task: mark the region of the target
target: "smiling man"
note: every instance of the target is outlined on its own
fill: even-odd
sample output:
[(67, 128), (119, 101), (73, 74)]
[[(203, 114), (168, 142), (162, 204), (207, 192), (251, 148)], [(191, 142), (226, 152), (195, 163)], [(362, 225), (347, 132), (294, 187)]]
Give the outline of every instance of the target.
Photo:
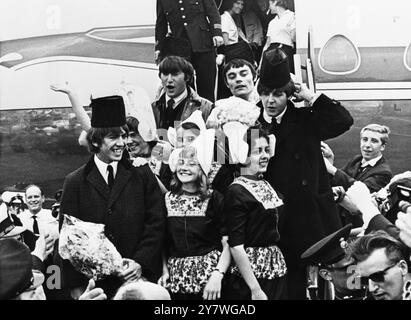
[[(128, 133), (126, 123), (124, 102), (121, 96), (111, 96), (92, 100), (91, 105), (92, 111), (91, 128), (86, 135), (90, 151), (94, 154), (87, 163), (66, 177), (62, 192), (60, 222), (62, 223), (64, 215), (70, 215), (88, 222), (105, 224), (105, 234), (114, 245), (123, 258), (124, 270), (97, 283), (96, 286), (103, 288), (109, 298), (113, 296), (115, 292), (122, 283), (131, 280), (137, 280), (142, 275), (152, 281), (156, 281), (159, 275), (161, 264), (161, 250), (162, 236), (164, 232), (165, 218), (164, 206), (158, 184), (150, 169), (146, 166), (134, 167), (124, 155)], [(68, 260), (64, 260), (62, 265), (63, 271), (63, 286), (70, 290), (71, 296), (76, 299), (85, 291), (88, 281), (86, 277), (75, 270)]]
[(241, 98), (250, 102), (255, 102), (255, 103), (259, 100), (257, 95), (255, 91), (255, 87), (254, 82), (256, 77), (256, 73), (255, 69), (252, 64), (247, 61), (243, 59), (233, 59), (228, 62), (224, 67), (223, 72), (224, 81), (226, 85), (229, 89), (232, 95)]
[(361, 278), (361, 282), (368, 285), (369, 293), (377, 300), (402, 300), (403, 291), (405, 282), (410, 279), (408, 262), (410, 257), (409, 249), (404, 244), (390, 236), (385, 231), (377, 231), (358, 238), (351, 246), (351, 255), (357, 264), (357, 272)]
[(327, 171), (333, 176), (332, 183), (335, 186), (343, 186), (346, 191), (355, 181), (360, 181), (366, 184), (371, 192), (375, 192), (386, 186), (392, 177), (392, 172), (383, 155), (383, 153), (386, 148), (389, 138), (390, 129), (386, 126), (378, 124), (370, 124), (361, 129), (360, 135), (360, 145), (361, 155), (357, 155), (352, 159), (342, 168), (338, 169), (333, 165), (334, 159), (334, 154), (327, 144), (322, 143), (323, 154), (326, 160)]
[(157, 128), (167, 129), (170, 127), (176, 127), (176, 122), (185, 121), (195, 110), (201, 110), (204, 121), (206, 121), (214, 105), (208, 100), (201, 97), (188, 85), (194, 76), (194, 69), (190, 62), (181, 57), (175, 56), (168, 56), (159, 64), (159, 74), (164, 92), (159, 99), (153, 102), (152, 106)]

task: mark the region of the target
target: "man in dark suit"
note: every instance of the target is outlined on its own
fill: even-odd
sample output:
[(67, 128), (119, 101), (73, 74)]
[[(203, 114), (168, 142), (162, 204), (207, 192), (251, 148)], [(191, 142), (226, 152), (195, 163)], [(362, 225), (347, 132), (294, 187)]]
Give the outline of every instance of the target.
[(157, 0), (157, 15), (155, 31), (155, 35), (156, 43), (155, 47), (156, 59), (167, 54), (164, 50), (163, 45), (170, 27), (172, 37), (186, 39), (190, 48), (191, 54), (190, 59), (196, 71), (196, 75), (197, 91), (199, 95), (213, 102), (215, 101), (216, 61), (216, 54), (214, 48), (223, 44), (221, 25), (221, 17), (216, 6), (215, 0), (199, 0), (195, 1), (187, 0)]
[[(70, 215), (88, 222), (105, 224), (105, 235), (112, 242), (123, 258), (124, 269), (115, 276), (111, 276), (99, 282), (97, 286), (103, 288), (108, 297), (112, 297), (120, 285), (126, 281), (138, 279), (141, 275), (152, 281), (156, 281), (161, 271), (161, 246), (165, 223), (165, 212), (160, 190), (157, 181), (148, 166), (133, 167), (123, 154), (125, 149), (128, 130), (126, 125), (125, 110), (123, 99), (119, 96), (97, 98), (91, 101), (92, 114), (91, 128), (88, 132), (87, 137), (90, 151), (94, 154), (87, 163), (67, 176), (64, 183), (60, 211), (60, 227), (65, 215)], [(78, 298), (86, 289), (88, 281), (84, 276), (76, 271), (67, 259), (62, 262), (62, 280), (64, 287), (70, 289), (72, 298)]]
[[(331, 184), (334, 186), (341, 186), (346, 190), (356, 181), (362, 181), (369, 189), (371, 193), (376, 192), (387, 185), (392, 177), (392, 172), (383, 155), (383, 152), (386, 148), (389, 137), (390, 130), (387, 126), (376, 124), (370, 124), (361, 129), (360, 135), (360, 145), (361, 155), (357, 155), (342, 168), (338, 169), (333, 165), (334, 159), (334, 155), (330, 147), (323, 142), (322, 149), (328, 173), (332, 176)], [(344, 224), (349, 223), (353, 223), (354, 227), (358, 227), (362, 225), (360, 217), (347, 214), (347, 210), (341, 209), (340, 214)]]
[[(256, 87), (261, 99), (260, 105), (262, 111), (259, 120), (263, 127), (275, 134), (277, 140), (275, 153), (274, 157), (270, 159), (265, 178), (277, 190), (284, 195), (285, 206), (283, 215), (279, 217), (280, 246), (285, 257), (288, 269), (288, 291), (290, 299), (305, 299), (306, 275), (306, 270), (300, 259), (300, 255), (309, 247), (327, 235), (333, 233), (341, 227), (328, 176), (322, 156), (320, 145), (321, 140), (336, 137), (348, 130), (353, 123), (353, 119), (347, 110), (338, 102), (329, 98), (323, 94), (319, 95), (312, 92), (304, 85), (295, 84), (291, 81), (287, 56), (280, 48), (264, 52), (260, 76), (260, 81)], [(290, 99), (293, 95), (299, 99), (306, 101), (308, 107), (296, 108)]]

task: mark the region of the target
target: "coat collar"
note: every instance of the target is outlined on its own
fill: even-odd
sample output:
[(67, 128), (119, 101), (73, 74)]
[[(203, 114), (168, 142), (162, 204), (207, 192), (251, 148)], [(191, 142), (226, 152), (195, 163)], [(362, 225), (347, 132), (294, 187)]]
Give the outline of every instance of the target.
[(281, 124), (278, 129), (278, 132), (275, 133), (277, 140), (277, 145), (279, 144), (287, 138), (293, 131), (297, 125), (297, 118), (296, 109), (292, 101), (288, 100), (287, 103), (287, 109), (282, 118), (281, 123)]
[(91, 157), (85, 167), (84, 174), (84, 178), (102, 195), (104, 199), (108, 200), (108, 208), (113, 204), (120, 194), (125, 185), (132, 175), (132, 171), (131, 170), (132, 166), (130, 162), (124, 154), (122, 158), (119, 162), (113, 188), (110, 193), (110, 191), (107, 184), (104, 179), (101, 175), (94, 161), (94, 156)]

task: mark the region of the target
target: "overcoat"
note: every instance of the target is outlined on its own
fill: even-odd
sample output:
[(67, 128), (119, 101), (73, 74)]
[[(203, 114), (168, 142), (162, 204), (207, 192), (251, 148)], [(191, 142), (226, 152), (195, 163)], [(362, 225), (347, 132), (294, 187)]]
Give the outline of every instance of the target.
[(274, 157), (270, 159), (265, 178), (274, 188), (284, 195), (285, 208), (279, 219), (280, 245), (286, 259), (287, 264), (298, 265), (300, 255), (309, 247), (321, 239), (339, 229), (341, 224), (334, 201), (329, 179), (322, 155), (320, 141), (336, 137), (348, 130), (353, 123), (353, 119), (350, 114), (340, 103), (321, 94), (310, 108), (296, 108), (290, 100), (288, 100), (287, 109), (279, 126), (267, 124), (262, 115), (259, 117), (260, 122), (276, 136), (276, 148)]
[[(160, 275), (161, 269), (161, 249), (165, 228), (165, 221), (166, 217), (164, 201), (156, 179), (148, 166), (133, 167), (125, 157), (119, 162), (114, 184), (111, 192), (95, 164), (93, 156), (88, 163), (68, 175), (64, 183), (61, 204), (61, 213), (60, 226), (62, 222), (63, 214), (74, 216), (84, 221), (105, 224), (105, 235), (115, 246), (123, 258), (133, 259), (142, 266), (142, 275), (152, 281), (156, 281)], [(63, 264), (63, 287), (72, 288), (87, 284), (85, 277), (75, 271), (69, 262), (64, 259)]]

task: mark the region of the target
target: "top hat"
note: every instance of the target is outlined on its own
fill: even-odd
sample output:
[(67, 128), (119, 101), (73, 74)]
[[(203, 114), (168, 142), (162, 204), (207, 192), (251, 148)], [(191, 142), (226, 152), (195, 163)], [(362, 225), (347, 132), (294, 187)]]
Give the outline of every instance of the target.
[(341, 260), (345, 257), (346, 253), (345, 249), (347, 244), (346, 241), (350, 234), (352, 228), (352, 224), (348, 224), (342, 228), (322, 239), (316, 243), (308, 249), (301, 255), (301, 259), (306, 263), (311, 265), (320, 264), (330, 265), (335, 263)]
[(271, 89), (278, 89), (282, 88), (290, 82), (291, 80), (289, 63), (287, 55), (280, 48), (275, 48), (264, 53), (261, 66), (260, 75), (260, 81), (262, 85)]
[(23, 291), (30, 286), (33, 275), (32, 270), (32, 259), (29, 248), (22, 243), (14, 239), (5, 239), (0, 241), (0, 299), (10, 299), (14, 297), (19, 293)]
[(90, 105), (92, 109), (91, 126), (95, 128), (120, 127), (126, 125), (125, 108), (123, 98), (117, 95), (113, 96), (103, 97), (95, 99), (91, 99), (91, 103)]

